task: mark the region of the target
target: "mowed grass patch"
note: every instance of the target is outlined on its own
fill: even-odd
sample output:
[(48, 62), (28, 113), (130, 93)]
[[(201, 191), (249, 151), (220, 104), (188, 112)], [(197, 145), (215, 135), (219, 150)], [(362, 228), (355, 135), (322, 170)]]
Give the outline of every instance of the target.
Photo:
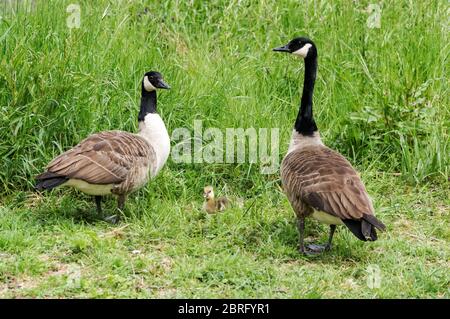
[[(243, 208), (233, 208), (218, 215), (209, 215), (201, 211), (201, 197), (195, 192), (179, 199), (175, 206), (169, 202), (151, 202), (155, 196), (142, 191), (129, 200), (123, 222), (116, 226), (109, 225), (96, 216), (94, 204), (90, 198), (69, 192), (55, 191), (55, 196), (31, 199), (20, 205), (14, 204), (14, 198), (9, 198), (1, 213), (0, 245), (3, 259), (0, 264), (1, 292), (3, 297), (200, 297), (273, 297), (277, 298), (394, 297), (448, 297), (449, 234), (448, 201), (442, 200), (448, 194), (436, 185), (435, 189), (408, 189), (398, 177), (379, 175), (364, 177), (371, 190), (390, 188), (388, 194), (374, 197), (379, 216), (389, 227), (376, 243), (363, 243), (354, 238), (350, 232), (341, 227), (336, 234), (332, 251), (314, 258), (303, 257), (297, 253), (297, 235), (295, 219), (283, 194), (269, 192), (261, 194), (258, 204), (253, 204), (251, 199), (245, 201)], [(311, 220), (307, 224), (307, 241), (326, 241), (327, 228)], [(370, 287), (372, 269), (376, 269), (380, 276), (379, 287)], [(111, 198), (105, 205), (112, 211), (115, 203)]]

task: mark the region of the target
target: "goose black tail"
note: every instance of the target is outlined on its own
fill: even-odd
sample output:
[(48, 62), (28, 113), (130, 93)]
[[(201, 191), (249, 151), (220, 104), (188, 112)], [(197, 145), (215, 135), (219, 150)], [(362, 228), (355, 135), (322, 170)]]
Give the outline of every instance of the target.
[(50, 190), (64, 183), (68, 180), (68, 177), (49, 172), (44, 172), (36, 177), (37, 181), (35, 185), (35, 189), (39, 191)]
[(377, 240), (377, 236), (376, 227), (381, 231), (385, 231), (385, 225), (374, 216), (365, 214), (361, 220), (352, 220), (348, 219), (343, 221), (344, 223), (355, 236), (359, 239), (363, 241), (373, 241)]

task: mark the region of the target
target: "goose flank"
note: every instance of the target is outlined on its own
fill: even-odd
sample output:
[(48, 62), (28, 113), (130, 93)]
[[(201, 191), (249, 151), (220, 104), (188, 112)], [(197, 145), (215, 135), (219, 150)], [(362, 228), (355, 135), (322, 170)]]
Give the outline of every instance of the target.
[[(97, 211), (101, 214), (101, 199), (102, 195), (115, 194), (118, 198), (118, 208), (123, 211), (126, 195), (145, 185), (149, 179), (157, 175), (167, 160), (170, 150), (170, 142), (168, 133), (163, 121), (157, 112), (157, 89), (171, 89), (164, 81), (161, 74), (154, 71), (145, 73), (141, 85), (141, 96), (140, 109), (138, 117), (139, 130), (137, 134), (117, 130), (100, 132), (89, 136), (74, 147), (55, 158), (48, 165), (45, 172), (37, 176), (35, 188), (40, 191), (52, 189), (59, 186), (68, 186), (73, 187), (87, 194), (95, 196)], [(117, 221), (117, 216), (113, 215), (107, 218), (111, 222)]]
[[(319, 132), (313, 116), (313, 94), (317, 70), (317, 49), (313, 41), (305, 37), (299, 37), (290, 41), (287, 45), (273, 49), (273, 51), (284, 52), (303, 58), (305, 62), (305, 72), (303, 89), (299, 111), (294, 126), (288, 151), (282, 162), (281, 169), (281, 180), (289, 201), (297, 217), (297, 225), (299, 233), (299, 251), (304, 254), (314, 254), (330, 249), (333, 236), (337, 225), (344, 225), (359, 239), (363, 241), (375, 241), (377, 237), (376, 229), (381, 231), (385, 230), (385, 225), (374, 216), (374, 207), (358, 174), (349, 161), (337, 152), (325, 146), (321, 140)], [(305, 247), (304, 240), (305, 217), (312, 217), (321, 222), (330, 225), (329, 241), (324, 245), (311, 244)]]

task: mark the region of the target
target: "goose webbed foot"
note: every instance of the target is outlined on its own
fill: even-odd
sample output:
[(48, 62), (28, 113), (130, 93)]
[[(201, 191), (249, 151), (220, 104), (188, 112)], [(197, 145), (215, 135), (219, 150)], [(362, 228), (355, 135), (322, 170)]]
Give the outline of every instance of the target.
[(329, 251), (331, 248), (331, 246), (327, 244), (311, 244), (304, 246), (304, 248), (303, 249), (299, 248), (299, 252), (304, 255), (307, 256), (317, 256), (324, 252)]
[(305, 246), (303, 243), (304, 222), (300, 220), (299, 223), (298, 227), (300, 232), (300, 239), (299, 252), (307, 256), (315, 256), (321, 253), (332, 250), (331, 249), (332, 244), (332, 240), (336, 227), (336, 225), (330, 225), (330, 229), (328, 242), (325, 244), (309, 244)]
[(325, 251), (329, 251), (331, 249), (331, 245), (327, 244), (310, 244), (306, 246), (308, 250), (309, 251), (314, 254), (321, 253)]
[(118, 224), (120, 220), (120, 219), (119, 215), (115, 214), (114, 215), (108, 216), (103, 218), (104, 221), (112, 224)]

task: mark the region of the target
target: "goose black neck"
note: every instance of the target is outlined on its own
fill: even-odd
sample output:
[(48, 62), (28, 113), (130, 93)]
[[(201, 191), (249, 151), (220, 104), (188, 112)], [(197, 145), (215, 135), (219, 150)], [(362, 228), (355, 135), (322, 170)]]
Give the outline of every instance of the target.
[(318, 130), (318, 129), (314, 120), (313, 115), (312, 107), (313, 103), (313, 94), (316, 76), (317, 68), (317, 56), (314, 51), (313, 54), (305, 58), (305, 73), (303, 90), (300, 107), (295, 124), (295, 130), (299, 133), (303, 135), (313, 135), (314, 132)]
[(140, 111), (138, 117), (138, 121), (144, 121), (146, 115), (150, 113), (156, 113), (157, 109), (157, 98), (156, 91), (153, 91), (149, 92), (144, 89), (142, 89), (142, 94), (141, 98)]

